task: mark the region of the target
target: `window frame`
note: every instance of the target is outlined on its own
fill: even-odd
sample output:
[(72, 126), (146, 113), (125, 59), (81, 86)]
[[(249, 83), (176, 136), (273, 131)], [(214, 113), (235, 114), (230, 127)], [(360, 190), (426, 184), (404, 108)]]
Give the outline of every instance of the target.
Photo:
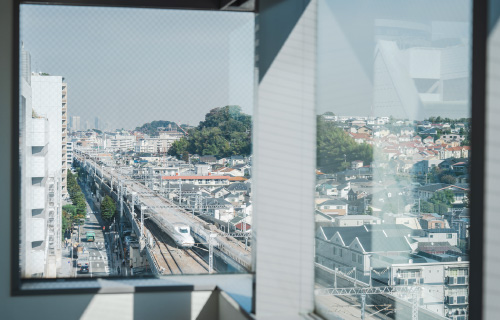
[[(41, 278), (33, 279), (22, 279), (18, 271), (20, 264), (19, 254), (20, 224), (19, 220), (21, 187), (20, 182), (19, 128), (20, 76), (20, 5), (60, 5), (77, 6), (142, 8), (196, 10), (214, 11), (245, 12), (257, 13), (259, 0), (254, 0), (254, 7), (250, 10), (240, 10), (229, 7), (236, 0), (58, 0), (54, 1), (34, 0), (12, 0), (13, 5), (12, 46), (12, 73), (11, 84), (12, 90), (11, 141), (11, 179), (10, 184), (11, 190), (10, 229), (10, 296), (26, 296), (72, 294), (125, 293), (154, 292), (179, 292), (212, 291), (218, 288), (224, 288), (224, 284), (235, 283), (247, 286), (250, 281), (252, 306), (252, 313), (255, 309), (255, 271), (251, 270), (246, 273), (232, 274), (219, 274), (185, 275), (158, 278), (154, 276), (134, 277), (65, 278), (45, 279)], [(124, 281), (130, 285), (125, 288), (121, 285)]]
[[(486, 133), (485, 122), (486, 106), (486, 76), (488, 24), (488, 0), (472, 0), (473, 5), (472, 16), (472, 60), (471, 89), (471, 116), (472, 132), (471, 141), (474, 146), (474, 151), (471, 155), (471, 159), (475, 164), (471, 169), (470, 181), (471, 189), (471, 210), (475, 213), (469, 229), (471, 238), (470, 267), (475, 272), (470, 272), (469, 291), (469, 314), (474, 314), (477, 318), (481, 319), (483, 315), (483, 288), (484, 250), (485, 237), (483, 232), (484, 222), (485, 141)], [(142, 1), (138, 0), (123, 1), (119, 0), (90, 0), (83, 3), (77, 0), (67, 0), (51, 1), (35, 0), (27, 1), (13, 0), (13, 14), (11, 64), (11, 99), (12, 103), (10, 152), (11, 170), (11, 185), (10, 236), (11, 296), (22, 295), (29, 295), (35, 293), (19, 292), (20, 280), (16, 271), (19, 267), (19, 220), (19, 193), (20, 189), (19, 174), (19, 143), (17, 138), (19, 133), (19, 26), (19, 4), (43, 4), (90, 5), (112, 7), (133, 7), (169, 9), (218, 10), (215, 6), (215, 0), (210, 2), (212, 7), (208, 8), (205, 0), (187, 0), (183, 1), (167, 0), (163, 1), (147, 0)], [(73, 291), (47, 291), (42, 294), (81, 293), (97, 293), (99, 290), (77, 289)], [(254, 12), (259, 13), (259, 2), (256, 0), (256, 6)], [(255, 302), (255, 276), (254, 274), (253, 297)], [(169, 287), (150, 291), (163, 291), (173, 287)], [(271, 32), (267, 29), (260, 32)], [(265, 71), (266, 65), (261, 68)], [(193, 7), (188, 7), (187, 2)], [(263, 0), (262, 2), (274, 2)]]

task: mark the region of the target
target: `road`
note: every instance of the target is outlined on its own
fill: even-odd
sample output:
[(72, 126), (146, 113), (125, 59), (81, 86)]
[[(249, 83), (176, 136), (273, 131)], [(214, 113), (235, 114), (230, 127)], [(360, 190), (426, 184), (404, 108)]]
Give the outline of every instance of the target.
[[(124, 266), (130, 265), (128, 261), (122, 262), (123, 252), (122, 244), (116, 231), (109, 231), (103, 232), (102, 228), (104, 224), (100, 215), (100, 211), (97, 205), (96, 198), (91, 192), (90, 187), (86, 184), (81, 184), (81, 189), (85, 196), (89, 212), (92, 212), (90, 221), (86, 221), (86, 225), (89, 223), (95, 223), (95, 225), (89, 225), (90, 227), (95, 226), (97, 227), (96, 236), (96, 242), (100, 242), (98, 238), (102, 240), (105, 245), (105, 250), (106, 254), (102, 257), (106, 257), (107, 263), (105, 270), (107, 275), (127, 276), (131, 276), (130, 269)], [(94, 255), (99, 259), (101, 255)], [(96, 262), (96, 267), (101, 267), (101, 263), (97, 266)], [(94, 261), (91, 257), (91, 262)]]
[[(84, 252), (88, 252), (89, 254), (90, 265), (88, 273), (80, 273), (78, 268), (76, 266), (76, 259), (74, 259), (73, 269), (72, 273), (74, 277), (103, 277), (115, 274), (112, 269), (110, 258), (111, 255), (108, 236), (103, 231), (103, 226), (99, 211), (97, 209), (94, 205), (88, 190), (84, 190), (85, 186), (81, 185), (83, 193), (85, 194), (86, 199), (87, 213), (89, 214), (89, 218), (85, 220), (84, 224), (80, 226), (80, 238), (78, 238), (78, 234), (73, 234), (72, 242), (77, 242), (82, 244), (84, 248)], [(95, 242), (86, 242), (86, 232), (95, 232)], [(68, 248), (67, 255), (71, 257), (71, 248)]]

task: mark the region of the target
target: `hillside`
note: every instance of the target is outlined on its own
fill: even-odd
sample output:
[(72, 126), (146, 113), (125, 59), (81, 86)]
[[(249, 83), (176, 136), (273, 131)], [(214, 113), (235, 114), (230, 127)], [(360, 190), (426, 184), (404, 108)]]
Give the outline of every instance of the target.
[(213, 155), (219, 159), (225, 157), (236, 155), (248, 156), (251, 152), (251, 116), (241, 112), (240, 106), (224, 106), (226, 107), (212, 109), (205, 117), (205, 120), (200, 122), (198, 126), (189, 130), (189, 136), (174, 142), (168, 153), (179, 158), (187, 152), (191, 154), (208, 155)]

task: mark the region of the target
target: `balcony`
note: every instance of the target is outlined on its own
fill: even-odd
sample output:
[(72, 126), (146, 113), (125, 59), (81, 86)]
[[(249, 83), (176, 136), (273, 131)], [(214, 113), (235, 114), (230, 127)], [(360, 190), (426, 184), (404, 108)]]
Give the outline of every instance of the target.
[(32, 118), (31, 142), (31, 146), (37, 146), (42, 147), (46, 145), (48, 140), (48, 124), (47, 119), (43, 118), (34, 118), (33, 120)]
[(43, 187), (32, 187), (32, 200), (31, 209), (43, 209), (45, 206), (45, 188)]
[(466, 296), (445, 296), (445, 304), (453, 306), (466, 305), (468, 304), (468, 297)]
[(461, 286), (468, 285), (468, 276), (447, 276), (445, 279), (445, 284), (449, 286)]
[(407, 285), (422, 284), (424, 283), (424, 279), (422, 278), (396, 278), (396, 285)]
[(38, 156), (36, 157), (32, 157), (32, 160), (30, 174), (31, 177), (44, 177), (46, 174), (47, 167), (46, 166), (46, 158), (43, 156)]
[(45, 238), (45, 219), (41, 218), (32, 218), (31, 221), (31, 241), (43, 241)]

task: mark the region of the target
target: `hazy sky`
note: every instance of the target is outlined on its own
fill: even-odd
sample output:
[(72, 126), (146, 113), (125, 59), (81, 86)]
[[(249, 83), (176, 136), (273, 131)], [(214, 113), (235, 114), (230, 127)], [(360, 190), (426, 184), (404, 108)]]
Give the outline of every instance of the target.
[(32, 71), (64, 76), (68, 86), (68, 116), (80, 116), (82, 127), (87, 120), (93, 127), (95, 115), (108, 122), (111, 128), (131, 128), (153, 120), (167, 120), (196, 125), (210, 109), (227, 105), (240, 105), (245, 113), (251, 114), (253, 109), (254, 59), (254, 13), (116, 8), (105, 8), (29, 5), (21, 5), (21, 40), (32, 59)]

